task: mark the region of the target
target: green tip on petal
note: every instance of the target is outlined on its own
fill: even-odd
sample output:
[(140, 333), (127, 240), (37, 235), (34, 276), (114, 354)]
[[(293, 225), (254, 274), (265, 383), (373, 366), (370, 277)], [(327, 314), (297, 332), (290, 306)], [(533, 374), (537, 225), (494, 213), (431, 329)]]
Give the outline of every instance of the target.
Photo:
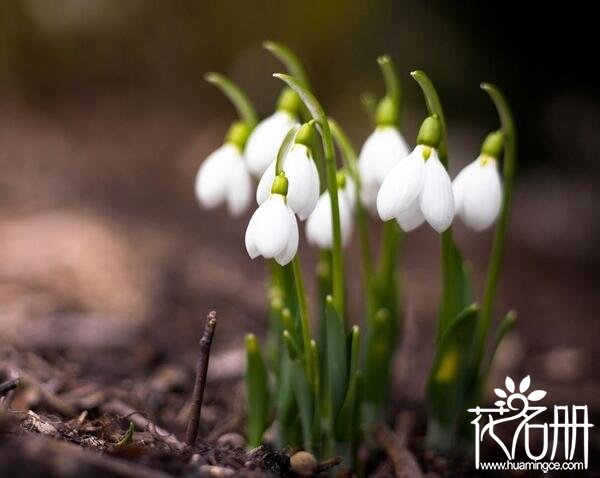
[(417, 138), (417, 143), (420, 145), (424, 145), (433, 148), (438, 148), (442, 137), (442, 132), (441, 123), (437, 115), (433, 115), (426, 118), (421, 125)]
[(483, 155), (490, 156), (496, 159), (499, 159), (502, 153), (504, 144), (504, 134), (500, 131), (496, 131), (489, 134), (484, 141), (482, 145), (481, 152)]
[(271, 194), (278, 194), (286, 197), (288, 190), (288, 180), (285, 176), (283, 171), (277, 175), (274, 179), (271, 190)]

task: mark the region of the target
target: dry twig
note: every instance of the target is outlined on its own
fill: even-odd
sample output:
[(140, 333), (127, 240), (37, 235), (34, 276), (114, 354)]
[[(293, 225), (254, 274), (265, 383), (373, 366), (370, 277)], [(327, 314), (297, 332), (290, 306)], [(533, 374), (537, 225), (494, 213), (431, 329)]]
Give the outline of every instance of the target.
[(382, 448), (385, 450), (393, 465), (395, 476), (398, 478), (423, 478), (423, 475), (415, 457), (407, 448), (405, 444), (405, 439), (398, 436), (384, 424), (380, 424), (374, 431), (376, 439)]
[(196, 371), (196, 375), (192, 398), (192, 405), (186, 433), (186, 442), (190, 447), (195, 444), (198, 432), (201, 411), (204, 392), (212, 342), (217, 321), (216, 312), (213, 311), (208, 314), (206, 321), (204, 331), (200, 343), (200, 348)]

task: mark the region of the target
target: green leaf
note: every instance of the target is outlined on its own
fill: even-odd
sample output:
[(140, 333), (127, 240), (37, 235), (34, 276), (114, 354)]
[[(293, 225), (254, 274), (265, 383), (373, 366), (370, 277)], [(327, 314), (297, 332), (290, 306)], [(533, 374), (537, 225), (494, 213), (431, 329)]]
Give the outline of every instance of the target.
[(344, 324), (341, 318), (338, 314), (334, 306), (331, 296), (326, 297), (326, 337), (327, 345), (326, 349), (327, 361), (327, 382), (330, 389), (332, 405), (331, 412), (334, 419), (342, 407), (348, 386), (348, 364), (347, 360), (348, 354), (346, 347), (346, 334)]
[(248, 427), (248, 442), (250, 446), (255, 447), (260, 445), (262, 441), (262, 436), (267, 426), (269, 399), (266, 368), (262, 357), (260, 351), (257, 339), (253, 334), (246, 335), (246, 368), (247, 405)]
[(290, 335), (284, 332), (284, 340), (287, 346), (287, 350), (290, 361), (290, 372), (292, 385), (297, 405), (300, 413), (300, 417), (304, 446), (310, 452), (313, 448), (313, 432), (314, 402), (313, 395), (307, 375), (302, 356), (299, 354), (298, 349), (294, 346)]
[(364, 396), (366, 408), (365, 420), (372, 425), (380, 416), (383, 408), (387, 402), (389, 393), (390, 370), (393, 353), (393, 344), (390, 340), (394, 326), (392, 317), (387, 309), (379, 309), (374, 315), (370, 322), (365, 353)]
[(454, 319), (472, 303), (473, 299), (473, 294), (469, 274), (458, 248), (455, 246), (451, 235), (443, 234), (442, 239), (444, 270), (447, 275), (444, 279), (444, 285), (438, 331), (438, 339), (443, 335)]
[(252, 130), (257, 123), (258, 117), (253, 106), (246, 94), (233, 81), (221, 74), (213, 72), (210, 72), (205, 75), (205, 80), (219, 88), (236, 108), (240, 117), (247, 125)]
[(120, 438), (118, 442), (116, 443), (115, 448), (121, 448), (127, 445), (131, 442), (135, 428), (134, 423), (130, 421), (129, 424), (128, 428), (124, 435)]
[(488, 375), (493, 363), (494, 358), (498, 348), (504, 338), (513, 328), (516, 323), (517, 317), (516, 311), (512, 310), (504, 317), (498, 326), (491, 348), (488, 362), (482, 373), (481, 380), (485, 380)]
[(350, 442), (352, 441), (354, 423), (357, 394), (357, 382), (359, 374), (360, 352), (360, 331), (358, 327), (354, 326), (349, 337), (350, 345), (350, 358), (349, 381), (343, 405), (337, 417), (335, 425), (335, 436), (337, 441)]
[(452, 431), (458, 426), (460, 418), (466, 412), (465, 403), (474, 384), (473, 369), (471, 359), (472, 347), (479, 309), (476, 305), (471, 305), (455, 318), (443, 335), (437, 345), (436, 354), (428, 383), (428, 404), (431, 418), (443, 429), (447, 431)]

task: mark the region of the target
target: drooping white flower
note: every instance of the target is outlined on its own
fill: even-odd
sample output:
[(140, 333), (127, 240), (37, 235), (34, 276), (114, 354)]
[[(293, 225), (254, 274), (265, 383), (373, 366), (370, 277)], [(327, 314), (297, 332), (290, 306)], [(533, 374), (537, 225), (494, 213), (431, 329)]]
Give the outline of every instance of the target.
[(408, 156), (393, 167), (383, 182), (377, 197), (377, 208), (380, 218), (385, 221), (395, 218), (399, 224), (406, 232), (416, 228), (425, 220), (439, 233), (443, 232), (451, 225), (454, 215), (454, 201), (451, 181), (446, 170), (439, 160), (436, 149), (427, 146), (418, 145)]
[[(311, 213), (314, 209), (319, 198), (320, 187), (318, 170), (308, 148), (301, 144), (294, 144), (285, 158), (283, 164), (285, 170), (285, 174), (289, 182), (289, 188), (287, 196), (287, 203), (298, 216), (300, 220), (305, 220)], [(256, 198), (258, 204), (261, 205), (269, 198), (271, 189), (275, 175), (276, 160), (274, 160), (265, 171), (262, 176), (257, 187)]]
[(261, 256), (268, 259), (273, 258), (281, 265), (286, 265), (292, 260), (297, 251), (299, 238), (297, 221), (293, 211), (286, 203), (285, 197), (281, 194), (271, 194), (269, 198), (259, 206), (251, 218), (246, 231), (245, 240), (246, 249), (252, 259)]
[(379, 189), (385, 178), (392, 168), (402, 159), (406, 157), (409, 153), (408, 145), (396, 127), (387, 125), (389, 126), (379, 126), (375, 130), (367, 139), (364, 144), (359, 155), (358, 164), (361, 180), (361, 198), (366, 207), (374, 213), (376, 209), (376, 200)]
[[(317, 246), (321, 249), (331, 249), (333, 246), (333, 233), (331, 204), (329, 191), (325, 191), (320, 197), (314, 210), (307, 220), (306, 227), (306, 236), (309, 243)], [(356, 197), (347, 189), (353, 187), (353, 183), (347, 180), (345, 186), (338, 188), (338, 198), (342, 247), (347, 244), (351, 236), (353, 229), (353, 210), (352, 197)]]
[(255, 127), (249, 137), (245, 148), (244, 155), (250, 172), (256, 177), (260, 177), (271, 163), (275, 160), (279, 149), (288, 131), (298, 123), (292, 114), (286, 110), (279, 110), (262, 121)]
[(502, 198), (502, 188), (501, 179), (496, 159), (490, 156), (482, 154), (474, 161), (461, 170), (453, 182), (453, 189), (456, 212), (467, 226), (476, 231), (481, 231), (486, 229), (494, 223), (500, 211)]
[(231, 143), (226, 143), (209, 155), (199, 168), (195, 181), (195, 191), (197, 199), (202, 206), (209, 209), (216, 207), (226, 202), (229, 212), (236, 217), (246, 210), (251, 200), (252, 190), (252, 180), (244, 162), (239, 147)]

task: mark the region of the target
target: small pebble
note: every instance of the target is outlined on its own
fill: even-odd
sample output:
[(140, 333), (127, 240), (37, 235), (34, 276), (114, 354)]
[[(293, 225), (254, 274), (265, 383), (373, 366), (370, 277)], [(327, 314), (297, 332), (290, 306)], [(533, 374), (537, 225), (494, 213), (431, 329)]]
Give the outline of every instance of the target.
[(291, 456), (290, 460), (291, 470), (297, 474), (302, 477), (308, 477), (312, 476), (315, 472), (318, 465), (317, 461), (314, 456), (310, 453), (305, 451), (300, 451)]
[(233, 469), (223, 467), (219, 466), (203, 465), (199, 468), (200, 473), (206, 476), (215, 477), (217, 478), (222, 477), (229, 477), (234, 476), (235, 473)]
[(238, 448), (245, 448), (245, 441), (244, 437), (237, 433), (232, 432), (230, 433), (226, 433), (220, 436), (217, 441), (219, 444), (224, 445), (226, 444)]

